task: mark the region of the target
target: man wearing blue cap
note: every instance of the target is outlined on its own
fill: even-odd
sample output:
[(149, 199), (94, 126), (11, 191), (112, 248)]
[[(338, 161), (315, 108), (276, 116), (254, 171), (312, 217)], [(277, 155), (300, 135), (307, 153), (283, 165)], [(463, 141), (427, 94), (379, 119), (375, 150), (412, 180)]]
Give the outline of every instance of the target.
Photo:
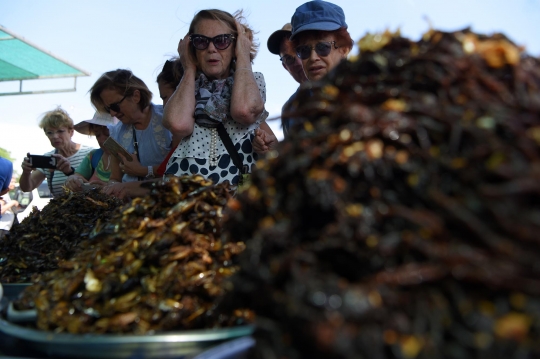
[(292, 28), (291, 41), (292, 39), (297, 55), (302, 61), (303, 68), (308, 80), (313, 81), (319, 80), (323, 77), (348, 55), (352, 48), (353, 42), (350, 35), (347, 30), (347, 26), (344, 13), (341, 7), (326, 1), (317, 0), (307, 2), (297, 8), (291, 20)]
[[(287, 23), (281, 29), (274, 32), (268, 39), (267, 44), (269, 51), (274, 54), (279, 55), (282, 65), (297, 82), (301, 84), (307, 80), (300, 60), (296, 55), (293, 45), (290, 39), (292, 28), (291, 24)], [(296, 94), (296, 91), (282, 108), (282, 125), (284, 137), (289, 138), (290, 119), (285, 116), (283, 111), (294, 98)]]

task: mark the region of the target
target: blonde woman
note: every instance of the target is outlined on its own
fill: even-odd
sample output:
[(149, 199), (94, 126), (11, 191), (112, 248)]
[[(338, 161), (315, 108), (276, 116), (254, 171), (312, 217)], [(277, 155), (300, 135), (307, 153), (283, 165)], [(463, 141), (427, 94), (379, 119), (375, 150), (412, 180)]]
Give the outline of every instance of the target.
[(60, 107), (52, 111), (46, 112), (39, 124), (54, 149), (43, 155), (56, 157), (56, 165), (55, 169), (34, 168), (30, 162), (29, 157), (25, 157), (21, 165), (22, 173), (19, 182), (20, 189), (24, 192), (29, 192), (36, 188), (46, 179), (48, 183), (51, 194), (56, 197), (64, 193), (63, 186), (67, 178), (75, 173), (75, 169), (93, 148), (76, 143), (72, 139), (74, 132), (74, 123), (68, 113)]

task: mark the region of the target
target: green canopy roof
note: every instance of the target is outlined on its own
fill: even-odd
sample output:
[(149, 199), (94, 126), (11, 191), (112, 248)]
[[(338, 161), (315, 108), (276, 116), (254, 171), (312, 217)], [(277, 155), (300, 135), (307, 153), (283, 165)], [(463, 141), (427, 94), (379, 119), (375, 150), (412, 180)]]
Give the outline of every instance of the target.
[[(72, 91), (76, 91), (76, 78), (80, 76), (89, 76), (89, 73), (63, 60), (47, 51), (42, 49), (10, 31), (0, 25), (0, 81), (20, 81), (20, 92), (0, 93), (0, 95), (8, 95), (38, 93), (63, 92)], [(64, 77), (74, 77), (74, 88), (37, 91), (22, 91), (22, 81), (34, 79), (66, 78)]]

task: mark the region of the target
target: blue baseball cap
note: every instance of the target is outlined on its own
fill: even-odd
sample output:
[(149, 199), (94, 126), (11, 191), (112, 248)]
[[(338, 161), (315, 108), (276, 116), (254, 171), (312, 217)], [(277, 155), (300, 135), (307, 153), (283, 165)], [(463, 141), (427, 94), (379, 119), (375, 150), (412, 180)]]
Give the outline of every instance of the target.
[(291, 39), (295, 37), (298, 33), (309, 30), (333, 31), (343, 27), (346, 28), (348, 27), (345, 21), (345, 16), (342, 8), (330, 2), (319, 0), (315, 0), (305, 3), (297, 8), (291, 19), (292, 29)]

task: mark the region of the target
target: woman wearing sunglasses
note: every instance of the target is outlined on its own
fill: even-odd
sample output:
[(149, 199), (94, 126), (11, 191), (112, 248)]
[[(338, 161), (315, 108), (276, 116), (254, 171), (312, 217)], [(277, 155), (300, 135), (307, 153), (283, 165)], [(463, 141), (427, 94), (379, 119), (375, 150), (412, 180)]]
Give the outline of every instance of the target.
[(353, 46), (353, 42), (351, 37), (347, 30), (347, 26), (342, 8), (329, 2), (317, 0), (308, 2), (297, 8), (291, 20), (292, 28), (291, 39), (295, 48), (297, 56), (302, 60), (302, 64), (306, 75), (309, 81), (314, 81), (319, 80), (335, 67), (340, 62), (347, 57)]
[(250, 172), (257, 158), (254, 148), (254, 140), (259, 126), (266, 134), (260, 138), (266, 149), (277, 142), (270, 128), (264, 121), (269, 113), (264, 109), (265, 95), (265, 83), (262, 74), (253, 72), (251, 66), (258, 46), (253, 41), (253, 31), (245, 24), (240, 23), (244, 20), (240, 11), (233, 15), (220, 10), (203, 10), (196, 14), (190, 25), (188, 34), (180, 41), (178, 50), (184, 73), (179, 85), (165, 107), (164, 116), (164, 124), (174, 135), (182, 138), (168, 162), (166, 174), (180, 175), (200, 174), (216, 183), (227, 181), (235, 185), (239, 183), (242, 175)]
[(172, 137), (170, 132), (163, 125), (163, 106), (151, 103), (152, 93), (141, 79), (133, 75), (131, 71), (123, 69), (105, 72), (91, 88), (91, 102), (99, 112), (107, 113), (121, 121), (117, 125), (110, 127), (110, 137), (114, 139), (131, 154), (131, 158), (126, 158), (119, 162), (113, 155), (111, 163), (111, 171), (109, 186), (117, 182), (128, 182), (152, 178), (157, 169), (171, 148)]

